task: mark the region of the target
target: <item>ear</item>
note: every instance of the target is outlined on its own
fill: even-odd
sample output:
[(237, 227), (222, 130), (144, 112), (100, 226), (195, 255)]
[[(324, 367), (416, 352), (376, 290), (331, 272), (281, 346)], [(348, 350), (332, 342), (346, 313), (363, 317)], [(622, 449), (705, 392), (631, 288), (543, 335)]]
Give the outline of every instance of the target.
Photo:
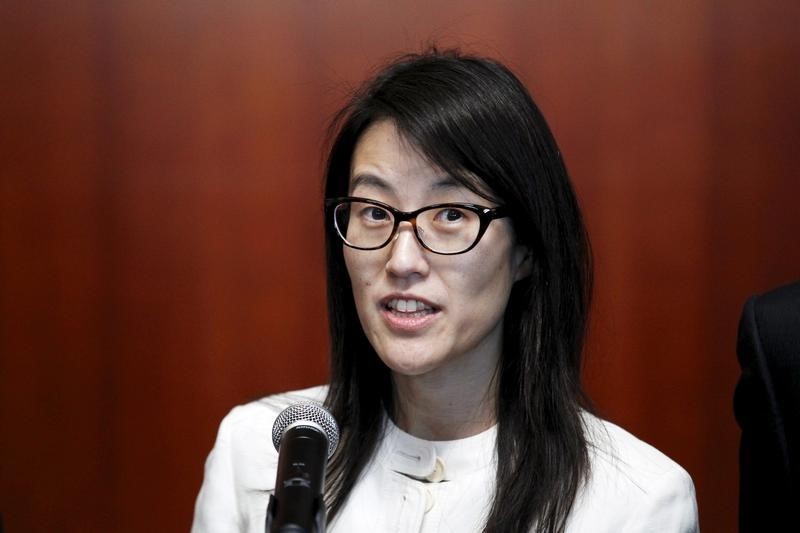
[(532, 269), (532, 252), (530, 248), (523, 245), (519, 244), (515, 246), (513, 259), (514, 273), (514, 281), (515, 283), (531, 275)]

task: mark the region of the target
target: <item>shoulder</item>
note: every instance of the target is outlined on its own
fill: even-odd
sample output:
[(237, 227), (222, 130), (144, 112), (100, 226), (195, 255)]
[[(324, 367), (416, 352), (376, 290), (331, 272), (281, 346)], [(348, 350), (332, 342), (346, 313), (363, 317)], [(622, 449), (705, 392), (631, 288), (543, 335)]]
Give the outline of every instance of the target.
[(766, 330), (774, 330), (779, 331), (793, 329), (800, 325), (800, 281), (773, 289), (765, 293), (751, 296), (745, 304), (739, 329), (747, 328), (762, 332)]
[(300, 390), (285, 392), (264, 397), (255, 401), (234, 407), (225, 417), (220, 426), (220, 438), (224, 434), (229, 438), (233, 438), (254, 432), (271, 434), (273, 423), (281, 411), (293, 404), (311, 401), (321, 403), (325, 400), (328, 387), (323, 385)]
[(276, 418), (283, 410), (292, 404), (311, 401), (322, 403), (327, 393), (327, 386), (317, 386), (311, 388), (272, 395), (235, 407), (225, 416), (220, 425), (214, 450), (222, 448), (227, 449), (234, 461), (247, 461), (254, 457), (269, 457), (276, 454), (272, 441), (272, 428)]
[(311, 401), (320, 402), (324, 401), (328, 386), (319, 386), (311, 388), (272, 395), (233, 408), (221, 422), (215, 444), (209, 459), (220, 468), (224, 468), (231, 471), (238, 483), (245, 487), (258, 488), (271, 488), (274, 481), (274, 471), (277, 465), (277, 453), (272, 442), (272, 428), (275, 420), (282, 410), (295, 403)]
[(618, 476), (621, 483), (629, 482), (632, 492), (645, 492), (648, 487), (660, 481), (666, 475), (671, 475), (691, 482), (689, 475), (681, 466), (659, 450), (617, 425), (592, 415), (583, 415), (588, 432), (592, 462), (592, 467)]
[(322, 386), (273, 395), (233, 408), (224, 418), (219, 428), (214, 446), (206, 460), (203, 483), (196, 501), (192, 532), (224, 532), (241, 531), (237, 524), (263, 524), (267, 503), (268, 494), (274, 487), (277, 464), (277, 452), (272, 443), (271, 433), (274, 422), (279, 413), (291, 404), (308, 401), (323, 402), (327, 393), (327, 387)]
[(800, 308), (800, 282), (796, 282), (790, 284), (784, 285), (771, 290), (765, 293), (752, 297), (756, 301), (759, 307), (796, 309)]
[(691, 532), (697, 530), (697, 512), (694, 486), (691, 477), (681, 466), (656, 448), (639, 439), (619, 426), (586, 413), (583, 421), (587, 431), (591, 469), (588, 479), (576, 503), (574, 521), (594, 531), (648, 530), (651, 525), (661, 531)]
[(744, 368), (755, 365), (759, 359), (767, 360), (766, 367), (754, 367), (753, 371), (762, 374), (766, 372), (775, 374), (787, 369), (796, 372), (800, 365), (800, 360), (797, 356), (797, 343), (800, 337), (800, 282), (783, 286), (762, 294), (750, 297), (744, 307), (739, 326), (737, 348), (740, 365)]
[(234, 426), (256, 422), (262, 422), (270, 419), (274, 420), (281, 411), (293, 404), (304, 402), (315, 402), (322, 403), (325, 399), (328, 388), (326, 384), (305, 389), (280, 393), (263, 397), (259, 399), (233, 408), (225, 418), (223, 422)]

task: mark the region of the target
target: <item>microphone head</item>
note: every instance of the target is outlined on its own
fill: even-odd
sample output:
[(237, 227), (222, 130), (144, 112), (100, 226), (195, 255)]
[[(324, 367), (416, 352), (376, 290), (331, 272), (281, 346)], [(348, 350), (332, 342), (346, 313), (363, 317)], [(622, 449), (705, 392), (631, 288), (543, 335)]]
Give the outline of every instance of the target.
[(333, 416), (319, 404), (312, 402), (304, 402), (291, 405), (282, 411), (275, 420), (272, 432), (272, 438), (275, 449), (279, 450), (281, 440), (288, 429), (300, 426), (311, 427), (321, 431), (327, 439), (328, 445), (327, 459), (331, 457), (338, 446), (339, 434), (338, 426)]

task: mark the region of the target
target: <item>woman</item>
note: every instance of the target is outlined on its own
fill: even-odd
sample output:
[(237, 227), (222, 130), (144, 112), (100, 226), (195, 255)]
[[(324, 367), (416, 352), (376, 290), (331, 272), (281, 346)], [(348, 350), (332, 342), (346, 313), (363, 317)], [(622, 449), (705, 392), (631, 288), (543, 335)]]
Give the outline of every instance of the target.
[(340, 445), (329, 465), (326, 490), (330, 532), (435, 531), (550, 532), (697, 531), (697, 515), (693, 485), (687, 473), (664, 455), (616, 426), (590, 415), (580, 385), (581, 356), (586, 329), (591, 281), (589, 246), (575, 196), (552, 134), (525, 88), (507, 68), (489, 59), (436, 52), (401, 57), (364, 85), (337, 117), (326, 177), (326, 230), (332, 365), (330, 386), (275, 396), (235, 409), (223, 422), (197, 503), (194, 531), (259, 531), (263, 528), (267, 489), (274, 487), (276, 453), (268, 447), (271, 423), (283, 407), (302, 399), (323, 400), (343, 430)]

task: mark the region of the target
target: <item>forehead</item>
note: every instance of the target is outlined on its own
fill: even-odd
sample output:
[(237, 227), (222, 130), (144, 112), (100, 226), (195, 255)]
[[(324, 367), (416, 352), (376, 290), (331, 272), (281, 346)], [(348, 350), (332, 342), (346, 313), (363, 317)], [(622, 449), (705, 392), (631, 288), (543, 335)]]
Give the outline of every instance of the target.
[(350, 182), (351, 188), (357, 185), (374, 185), (376, 180), (365, 179), (364, 176), (374, 176), (386, 180), (423, 176), (431, 177), (443, 174), (440, 170), (436, 168), (413, 146), (400, 134), (392, 121), (384, 120), (373, 124), (366, 129), (359, 139), (354, 150), (351, 163)]
[(460, 193), (471, 197), (469, 201), (475, 201), (480, 197), (473, 193), (459, 181), (435, 165), (400, 134), (392, 121), (386, 120), (373, 123), (359, 138), (352, 156), (349, 181), (349, 190), (351, 194), (376, 194), (398, 196), (416, 196), (427, 193)]

